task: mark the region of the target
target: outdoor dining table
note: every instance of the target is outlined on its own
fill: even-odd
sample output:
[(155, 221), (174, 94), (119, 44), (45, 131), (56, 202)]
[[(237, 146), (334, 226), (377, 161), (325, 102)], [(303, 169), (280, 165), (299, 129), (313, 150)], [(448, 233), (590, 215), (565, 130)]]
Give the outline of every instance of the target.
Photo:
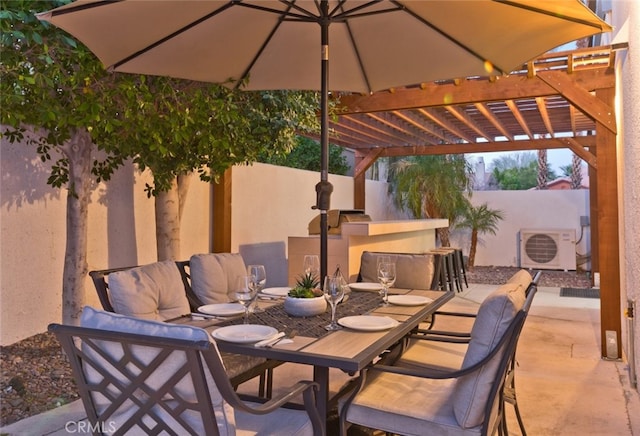
[[(419, 305), (381, 305), (381, 299), (377, 292), (359, 291), (351, 291), (349, 300), (338, 306), (338, 318), (350, 315), (363, 315), (386, 316), (399, 321), (395, 327), (379, 331), (364, 331), (347, 328), (329, 332), (323, 329), (330, 319), (329, 314), (302, 318), (292, 317), (284, 312), (282, 301), (272, 300), (265, 303), (263, 309), (251, 315), (249, 321), (252, 324), (270, 325), (280, 331), (295, 328), (298, 332), (292, 342), (271, 347), (256, 347), (250, 343), (238, 343), (218, 340), (217, 345), (221, 351), (267, 358), (276, 360), (313, 366), (313, 378), (319, 385), (317, 400), (320, 416), (326, 420), (329, 409), (340, 393), (332, 398), (329, 391), (329, 369), (335, 368), (354, 375), (377, 359), (381, 354), (397, 343), (421, 322), (454, 296), (454, 292), (391, 288), (389, 294), (421, 296), (431, 299), (430, 303)], [(205, 329), (212, 331), (223, 326), (243, 323), (241, 318), (230, 320), (207, 320)]]

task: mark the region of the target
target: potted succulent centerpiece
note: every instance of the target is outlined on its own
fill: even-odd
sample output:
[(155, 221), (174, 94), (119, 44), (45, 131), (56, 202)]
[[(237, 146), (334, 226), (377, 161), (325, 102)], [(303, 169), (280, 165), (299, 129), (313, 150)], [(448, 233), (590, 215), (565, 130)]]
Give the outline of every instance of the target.
[(284, 308), (287, 313), (291, 315), (300, 317), (317, 315), (325, 312), (327, 307), (327, 303), (323, 295), (318, 278), (312, 273), (305, 273), (298, 278), (296, 282), (296, 286), (290, 290), (284, 302)]

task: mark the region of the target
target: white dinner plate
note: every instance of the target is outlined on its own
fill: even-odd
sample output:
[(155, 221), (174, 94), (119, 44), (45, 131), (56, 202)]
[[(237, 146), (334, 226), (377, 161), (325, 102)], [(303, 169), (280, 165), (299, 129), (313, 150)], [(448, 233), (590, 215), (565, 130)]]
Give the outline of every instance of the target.
[(376, 331), (387, 330), (397, 326), (399, 322), (389, 317), (383, 316), (361, 315), (363, 316), (351, 316), (340, 318), (337, 322), (344, 327), (345, 327), (357, 330), (368, 331)]
[(382, 285), (378, 283), (370, 282), (358, 282), (354, 283), (350, 283), (349, 286), (351, 289), (361, 291), (378, 291), (382, 289)]
[(199, 312), (211, 315), (218, 316), (232, 316), (237, 315), (244, 314), (244, 308), (241, 304), (237, 303), (221, 303), (219, 304), (212, 304), (204, 305), (197, 308)]
[(272, 287), (270, 288), (266, 288), (261, 291), (264, 294), (274, 296), (284, 297), (288, 295), (288, 292), (292, 289), (288, 287)]
[(222, 327), (212, 331), (211, 335), (216, 339), (217, 339), (229, 342), (242, 343), (253, 343), (273, 337), (278, 333), (278, 330), (269, 326), (250, 324), (241, 324)]
[(421, 296), (411, 295), (389, 295), (388, 298), (389, 303), (396, 305), (407, 306), (416, 306), (425, 305), (434, 301), (430, 298)]

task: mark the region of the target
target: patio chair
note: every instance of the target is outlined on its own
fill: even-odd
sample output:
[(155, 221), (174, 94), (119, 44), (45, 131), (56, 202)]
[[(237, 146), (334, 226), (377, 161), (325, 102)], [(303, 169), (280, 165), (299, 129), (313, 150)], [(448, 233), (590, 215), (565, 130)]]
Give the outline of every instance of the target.
[[(48, 327), (57, 337), (69, 359), (83, 404), (94, 433), (133, 434), (180, 434), (205, 435), (260, 434), (321, 435), (323, 427), (315, 405), (316, 384), (309, 381), (298, 381), (286, 394), (263, 403), (250, 403), (242, 401), (235, 392), (226, 372), (216, 345), (205, 330), (185, 325), (175, 325), (123, 316), (86, 307), (81, 318), (81, 327), (53, 324)], [(285, 408), (291, 399), (303, 397), (304, 410)]]
[[(145, 314), (154, 313), (158, 315), (150, 319), (168, 320), (196, 311), (202, 304), (191, 288), (188, 269), (189, 261), (167, 261), (141, 266), (115, 268), (88, 272), (95, 286), (100, 301), (105, 311), (149, 319)], [(259, 397), (271, 397), (273, 368), (280, 365), (280, 361), (230, 353), (221, 353), (234, 388), (256, 377), (260, 377), (258, 392)], [(168, 292), (179, 294), (167, 299), (175, 305), (174, 301), (179, 301), (179, 312), (170, 307), (170, 315), (165, 312), (166, 306), (158, 307), (165, 302), (159, 295)], [(111, 280), (115, 278), (117, 288), (115, 297), (111, 291)], [(157, 274), (157, 270), (162, 270), (164, 274)]]
[[(413, 332), (409, 337), (410, 341), (402, 355), (394, 364), (400, 366), (430, 368), (430, 370), (446, 372), (460, 368), (471, 337), (470, 332), (459, 329), (453, 330), (439, 330), (433, 329), (435, 322), (435, 316), (429, 329), (420, 329)], [(515, 386), (516, 348), (513, 354), (507, 373), (506, 382), (504, 388), (504, 401), (513, 406), (520, 429), (522, 435), (527, 435), (517, 401)], [(537, 272), (532, 279), (528, 271), (522, 270), (510, 277), (506, 284), (517, 283), (523, 287), (526, 299), (523, 306), (523, 310), (527, 315), (536, 292), (541, 272)], [(469, 319), (476, 319), (477, 313), (439, 311), (435, 313), (440, 317), (445, 316), (453, 319), (461, 317)], [(503, 423), (506, 435), (506, 419)]]
[(186, 292), (179, 269), (174, 261), (163, 261), (145, 265), (124, 267), (93, 271), (89, 272), (97, 292), (103, 310), (146, 319), (166, 320), (190, 313), (192, 307)]
[(378, 252), (364, 251), (361, 256), (361, 262), (357, 282), (378, 282), (377, 271), (377, 260), (378, 256), (386, 255), (391, 256), (395, 259), (397, 271), (397, 279), (393, 287), (399, 288), (434, 290), (441, 289), (446, 290), (446, 287), (442, 289), (443, 271), (442, 257), (438, 254), (424, 253), (406, 253)]
[(526, 318), (524, 293), (517, 290), (518, 285), (512, 283), (503, 285), (487, 297), (480, 306), (461, 368), (456, 370), (436, 370), (418, 366), (414, 367), (382, 364), (374, 365), (361, 372), (359, 386), (349, 398), (341, 404), (340, 411), (341, 434), (345, 435), (350, 423), (394, 433), (406, 435), (442, 434), (452, 435), (493, 434), (496, 430), (504, 432), (504, 388), (519, 336)]

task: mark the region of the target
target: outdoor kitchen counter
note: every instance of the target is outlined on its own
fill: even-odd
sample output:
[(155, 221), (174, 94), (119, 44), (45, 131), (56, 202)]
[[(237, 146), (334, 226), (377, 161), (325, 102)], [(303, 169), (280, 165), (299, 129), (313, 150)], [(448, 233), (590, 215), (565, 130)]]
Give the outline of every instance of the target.
[[(436, 235), (434, 230), (448, 226), (448, 219), (423, 219), (421, 220), (405, 220), (346, 222), (341, 224), (340, 234), (329, 234), (328, 239), (328, 269), (331, 273), (339, 264), (345, 277), (351, 282), (356, 280), (360, 266), (360, 259), (363, 251), (379, 251), (405, 253), (420, 253), (435, 248)], [(311, 254), (319, 255), (320, 243), (318, 234), (301, 237), (292, 236), (288, 238), (288, 248), (289, 268), (288, 277), (290, 285), (294, 284), (297, 277), (301, 274), (304, 255)]]

